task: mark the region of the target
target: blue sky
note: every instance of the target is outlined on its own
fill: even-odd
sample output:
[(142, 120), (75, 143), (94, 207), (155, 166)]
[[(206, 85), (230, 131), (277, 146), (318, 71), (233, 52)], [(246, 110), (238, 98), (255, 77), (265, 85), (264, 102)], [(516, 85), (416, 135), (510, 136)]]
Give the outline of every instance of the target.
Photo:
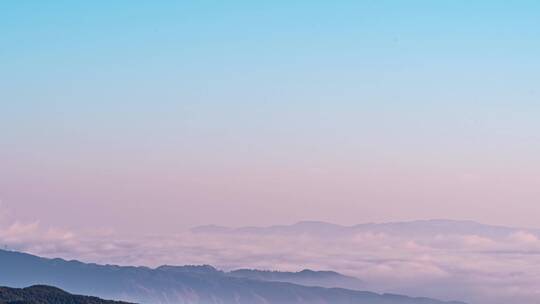
[[(538, 80), (540, 75), (540, 3), (533, 1), (262, 1), (92, 1), (87, 3), (62, 1), (5, 1), (0, 4), (0, 124), (1, 200), (18, 214), (48, 222), (61, 220), (50, 208), (63, 208), (73, 219), (63, 220), (67, 226), (89, 225), (77, 215), (81, 208), (111, 210), (101, 224), (132, 228), (131, 218), (155, 217), (149, 225), (165, 230), (175, 229), (177, 216), (187, 225), (222, 223), (264, 224), (309, 219), (328, 220), (347, 224), (364, 221), (439, 217), (470, 218), (499, 223), (535, 223), (529, 212), (536, 203), (539, 166)], [(511, 204), (515, 208), (509, 215), (502, 211)], [(188, 208), (191, 215), (177, 215)], [(486, 206), (497, 207), (485, 214)], [(128, 206), (133, 213), (123, 214)]]

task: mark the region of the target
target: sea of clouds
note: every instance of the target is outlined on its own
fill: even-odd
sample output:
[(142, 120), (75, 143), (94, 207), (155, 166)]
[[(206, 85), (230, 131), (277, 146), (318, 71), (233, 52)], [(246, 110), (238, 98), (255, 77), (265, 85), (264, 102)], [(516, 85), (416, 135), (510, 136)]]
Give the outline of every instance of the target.
[(333, 270), (362, 279), (364, 283), (359, 289), (459, 300), (480, 304), (523, 303), (540, 303), (540, 240), (537, 234), (524, 229), (511, 230), (506, 236), (489, 237), (463, 233), (407, 235), (373, 231), (366, 231), (328, 236), (315, 233), (302, 233), (298, 234), (233, 232), (227, 233), (211, 232), (199, 233), (188, 231), (167, 235), (122, 235), (109, 230), (83, 231), (69, 231), (52, 227), (45, 227), (38, 222), (23, 222), (15, 220), (0, 208), (0, 244), (5, 248), (44, 256), (111, 264), (156, 266), (161, 265), (210, 264), (222, 269), (251, 268), (296, 271), (306, 268), (317, 270)]

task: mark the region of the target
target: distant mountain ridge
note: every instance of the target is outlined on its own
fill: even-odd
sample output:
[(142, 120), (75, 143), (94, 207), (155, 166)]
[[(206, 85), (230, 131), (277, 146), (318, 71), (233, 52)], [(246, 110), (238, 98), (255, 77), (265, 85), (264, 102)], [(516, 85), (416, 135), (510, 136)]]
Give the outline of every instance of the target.
[(258, 280), (269, 281), (287, 282), (307, 286), (317, 286), (331, 288), (336, 287), (359, 290), (363, 285), (363, 281), (357, 278), (345, 275), (332, 271), (315, 271), (307, 269), (297, 272), (288, 272), (248, 269), (239, 269), (226, 273), (230, 276), (242, 278), (246, 278)]
[(432, 220), (424, 220), (397, 222), (379, 223), (366, 223), (349, 226), (340, 225), (318, 221), (303, 221), (288, 225), (277, 225), (262, 227), (251, 226), (234, 228), (222, 226), (210, 225), (194, 227), (190, 231), (194, 233), (234, 233), (257, 234), (279, 234), (292, 235), (301, 234), (314, 235), (322, 237), (332, 237), (340, 235), (346, 235), (369, 232), (374, 233), (387, 233), (397, 235), (410, 235), (421, 236), (441, 234), (473, 234), (482, 236), (499, 238), (519, 231), (527, 231), (536, 235), (540, 236), (540, 229), (524, 228), (482, 224), (474, 221), (464, 220), (430, 219)]
[[(310, 303), (315, 304), (349, 304), (353, 303), (386, 304), (429, 304), (460, 303), (462, 302), (446, 302), (425, 298), (414, 298), (400, 295), (382, 294), (338, 288), (311, 287), (280, 281), (267, 280), (268, 272), (242, 270), (238, 272), (226, 273), (209, 266), (162, 266), (155, 269), (144, 267), (127, 267), (108, 265), (87, 264), (77, 261), (67, 261), (60, 259), (47, 259), (23, 253), (0, 250), (0, 285), (21, 287), (38, 284), (54, 285), (73, 293), (94, 295), (101, 297), (141, 303), (166, 304), (288, 304)], [(272, 274), (277, 276), (288, 277), (318, 276), (318, 272), (305, 271), (297, 273)], [(330, 272), (323, 275), (339, 276), (339, 274)]]
[(165, 271), (172, 273), (194, 273), (220, 275), (237, 278), (241, 278), (264, 281), (287, 282), (307, 286), (315, 286), (331, 288), (359, 289), (362, 288), (363, 281), (357, 278), (351, 276), (347, 276), (334, 271), (316, 271), (307, 269), (297, 272), (291, 272), (249, 269), (239, 269), (226, 272), (217, 269), (209, 265), (194, 265), (176, 266), (164, 265), (156, 268), (156, 270)]
[(18, 288), (0, 287), (0, 304), (130, 304), (125, 302), (106, 300), (91, 296), (74, 295), (66, 292), (58, 288), (44, 285), (36, 285), (26, 288)]

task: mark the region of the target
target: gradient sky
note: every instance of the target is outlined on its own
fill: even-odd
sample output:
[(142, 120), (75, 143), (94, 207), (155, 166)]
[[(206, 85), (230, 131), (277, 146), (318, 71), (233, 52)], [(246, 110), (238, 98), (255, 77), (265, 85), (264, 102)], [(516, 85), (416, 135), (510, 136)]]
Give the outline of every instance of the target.
[(489, 223), (537, 227), (540, 210), (540, 1), (376, 1), (89, 1), (1, 1), (0, 6), (0, 201), (14, 218), (73, 228), (104, 227), (126, 231), (169, 232), (200, 224), (265, 225), (312, 219), (344, 224), (428, 218), (471, 219)]

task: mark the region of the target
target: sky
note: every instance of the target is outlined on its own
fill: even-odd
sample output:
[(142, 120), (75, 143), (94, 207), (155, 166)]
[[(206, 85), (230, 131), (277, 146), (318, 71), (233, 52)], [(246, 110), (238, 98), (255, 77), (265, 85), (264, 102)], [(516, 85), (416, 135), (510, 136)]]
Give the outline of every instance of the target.
[(343, 224), (435, 218), (468, 219), (487, 223), (536, 227), (540, 206), (540, 110), (538, 82), (540, 75), (540, 4), (536, 1), (296, 1), (4, 1), (0, 2), (0, 210), (18, 220), (79, 230), (99, 228), (138, 233), (168, 233), (203, 224), (236, 226), (282, 224), (305, 220), (320, 220)]

